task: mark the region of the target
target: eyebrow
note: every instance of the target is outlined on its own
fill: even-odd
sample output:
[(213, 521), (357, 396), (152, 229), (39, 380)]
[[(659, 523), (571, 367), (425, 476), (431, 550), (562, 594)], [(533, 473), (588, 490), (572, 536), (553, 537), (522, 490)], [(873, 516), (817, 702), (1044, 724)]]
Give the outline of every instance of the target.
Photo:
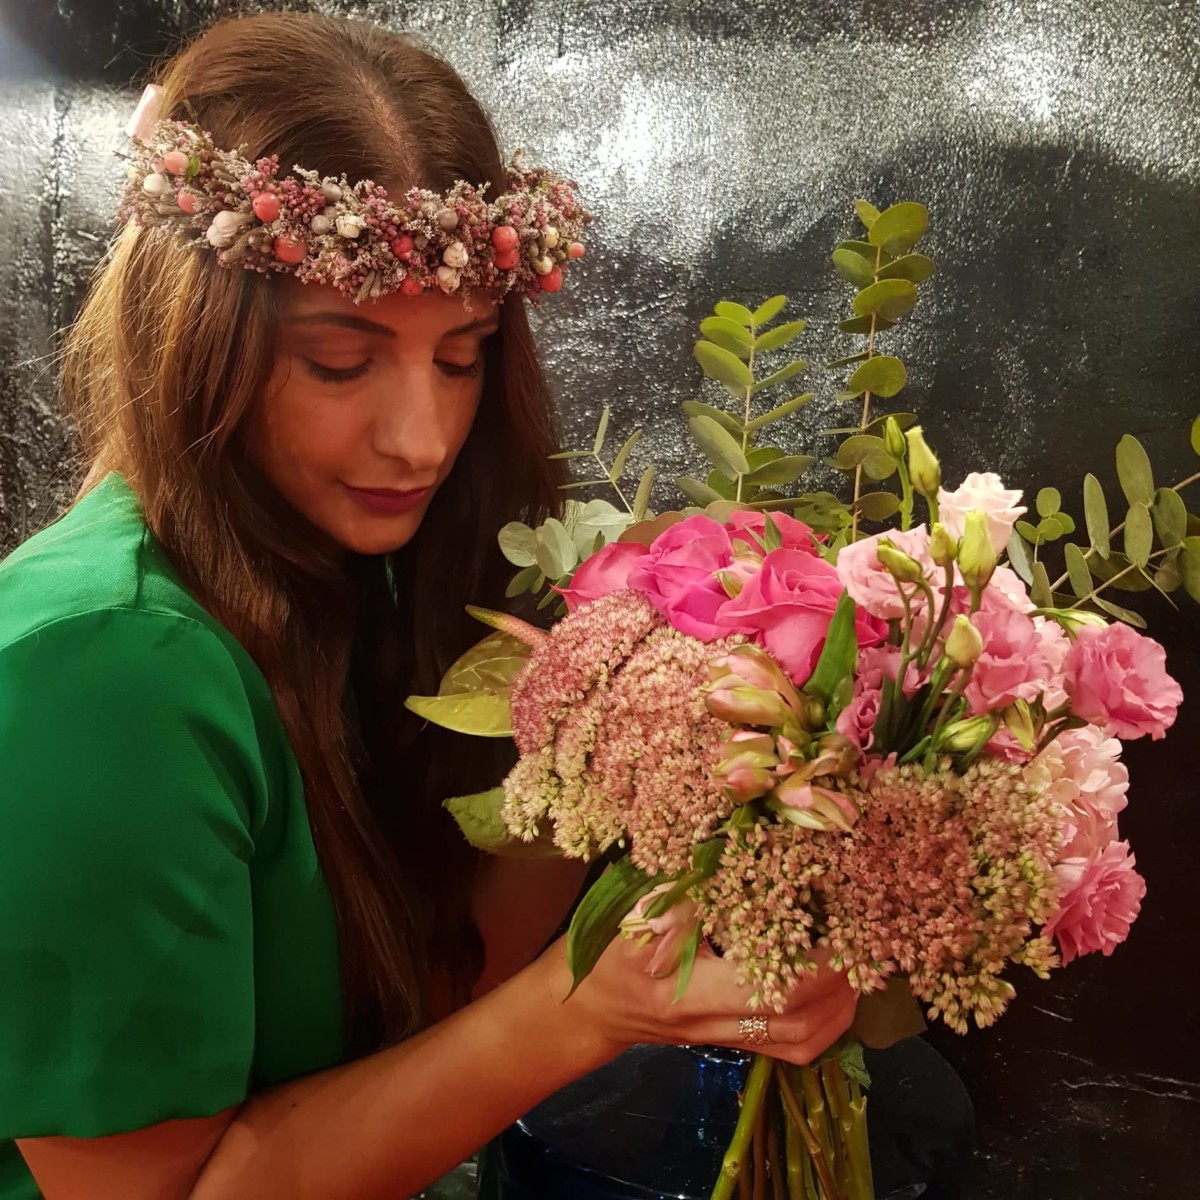
[[(294, 325), (324, 323), (352, 329), (370, 334), (394, 337), (396, 332), (389, 326), (348, 313), (329, 311), (318, 311), (293, 318), (288, 322)], [(495, 331), (499, 326), (499, 317), (494, 314), (447, 331), (441, 336), (444, 338), (456, 336), (484, 329)]]

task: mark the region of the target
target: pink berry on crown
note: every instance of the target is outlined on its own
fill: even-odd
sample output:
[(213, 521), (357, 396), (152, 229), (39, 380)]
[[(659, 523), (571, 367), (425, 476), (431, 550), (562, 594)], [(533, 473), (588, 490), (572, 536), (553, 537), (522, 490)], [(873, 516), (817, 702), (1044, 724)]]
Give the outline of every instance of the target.
[(303, 241), (283, 236), (277, 236), (274, 240), (273, 246), (276, 257), (285, 263), (297, 264), (303, 261), (307, 254), (307, 246)]
[(493, 257), (494, 264), (498, 270), (509, 270), (515, 268), (519, 263), (521, 258), (519, 248), (513, 247), (509, 249), (496, 251)]
[(584, 256), (585, 252), (585, 247), (583, 243), (577, 242), (571, 242), (568, 248), (568, 254), (571, 259), (578, 259)]
[(550, 293), (558, 292), (563, 287), (563, 274), (560, 267), (555, 266), (548, 273), (538, 275), (538, 283), (542, 291)]
[(281, 206), (279, 198), (270, 193), (260, 193), (252, 202), (253, 210), (258, 219), (266, 223), (276, 220), (280, 214)]
[(498, 251), (513, 250), (518, 246), (519, 236), (515, 228), (506, 225), (495, 228), (492, 233), (492, 244)]
[(194, 214), (196, 210), (196, 198), (194, 193), (181, 189), (176, 196), (176, 201), (180, 209), (187, 214)]
[(187, 170), (189, 163), (189, 156), (182, 151), (177, 150), (167, 153), (162, 160), (163, 168), (169, 173), (175, 175), (183, 174)]
[(401, 291), (404, 295), (411, 296), (416, 296), (421, 295), (424, 289), (420, 281), (411, 275), (407, 275), (401, 284)]
[(395, 238), (391, 243), (391, 249), (394, 256), (403, 261), (408, 260), (414, 248), (414, 242), (412, 237), (406, 234), (404, 234)]

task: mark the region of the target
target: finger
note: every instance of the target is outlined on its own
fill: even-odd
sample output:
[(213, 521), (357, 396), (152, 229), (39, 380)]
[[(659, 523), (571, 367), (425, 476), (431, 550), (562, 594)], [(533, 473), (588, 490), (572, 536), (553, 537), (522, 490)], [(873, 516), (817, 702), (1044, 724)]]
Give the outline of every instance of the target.
[(805, 1028), (798, 1030), (796, 1040), (769, 1045), (763, 1048), (764, 1052), (779, 1059), (799, 1065), (806, 1065), (816, 1060), (848, 1030), (853, 1021), (856, 1005), (853, 996), (848, 1003), (844, 998), (835, 999), (830, 1008), (823, 1013), (820, 1019), (810, 1021)]

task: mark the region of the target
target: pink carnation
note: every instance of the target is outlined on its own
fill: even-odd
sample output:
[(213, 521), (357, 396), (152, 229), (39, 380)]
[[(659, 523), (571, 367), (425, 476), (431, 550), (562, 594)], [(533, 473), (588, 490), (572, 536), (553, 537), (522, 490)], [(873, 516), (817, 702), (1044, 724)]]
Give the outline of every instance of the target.
[(983, 713), (1004, 708), (1018, 698), (1032, 702), (1042, 692), (1053, 674), (1043, 650), (1042, 640), (1034, 620), (1012, 603), (1004, 593), (990, 590), (985, 593), (982, 608), (970, 618), (983, 639), (984, 649), (973, 669), (965, 694), (973, 712)]
[(634, 565), (628, 577), (628, 586), (642, 592), (676, 630), (706, 641), (714, 640), (725, 632), (716, 622), (717, 613), (728, 597), (716, 575), (719, 570), (729, 567), (734, 557), (728, 528), (706, 515), (695, 515), (666, 529)]
[(1080, 955), (1099, 950), (1107, 957), (1128, 935), (1131, 924), (1137, 918), (1146, 889), (1145, 880), (1134, 870), (1135, 860), (1127, 842), (1111, 842), (1100, 855), (1092, 858), (1070, 858), (1057, 865), (1055, 871), (1062, 899), (1059, 909), (1043, 928), (1043, 935), (1057, 939), (1065, 966)]
[(648, 547), (639, 543), (612, 542), (585, 560), (575, 572), (570, 587), (558, 589), (566, 601), (568, 611), (573, 613), (582, 605), (627, 587), (629, 576), (635, 565), (648, 551)]
[[(824, 642), (832, 616), (843, 590), (837, 570), (817, 555), (798, 550), (782, 548), (768, 553), (757, 576), (750, 580), (736, 598), (725, 601), (714, 620), (721, 636), (737, 633), (753, 635), (801, 687), (811, 675)], [(855, 619), (859, 645), (876, 645), (886, 634), (885, 624), (859, 608)]]
[(1121, 623), (1100, 627), (1081, 628), (1064, 662), (1065, 687), (1075, 714), (1104, 728), (1111, 735), (1126, 740), (1148, 734), (1157, 741), (1173, 723), (1183, 697), (1181, 687), (1165, 670), (1165, 652), (1160, 644)]
[(992, 547), (998, 557), (1003, 553), (1017, 520), (1026, 512), (1026, 508), (1017, 504), (1021, 497), (1021, 491), (1005, 489), (999, 476), (994, 473), (971, 472), (954, 493), (942, 488), (939, 493), (939, 515), (941, 522), (956, 540), (963, 536), (967, 514), (973, 511), (982, 512), (985, 518)]
[[(846, 546), (839, 552), (836, 567), (843, 586), (858, 605), (872, 615), (887, 620), (904, 618), (904, 608), (896, 581), (878, 558), (878, 543), (886, 535), (895, 547), (914, 558), (924, 567), (927, 579), (933, 572), (934, 566), (928, 557), (929, 535), (924, 525), (909, 531), (895, 531), (862, 539)], [(923, 594), (910, 584), (904, 590), (911, 594), (910, 607), (912, 611), (924, 608), (926, 602)]]

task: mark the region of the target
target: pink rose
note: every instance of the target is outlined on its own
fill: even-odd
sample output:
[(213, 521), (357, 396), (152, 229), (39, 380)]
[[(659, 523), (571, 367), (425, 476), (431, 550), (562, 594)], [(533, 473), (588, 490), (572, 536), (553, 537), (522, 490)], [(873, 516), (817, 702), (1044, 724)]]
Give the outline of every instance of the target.
[(676, 630), (706, 641), (714, 640), (727, 632), (715, 623), (718, 610), (729, 599), (715, 572), (731, 566), (733, 555), (729, 532), (724, 525), (705, 515), (696, 515), (669, 527), (653, 542), (648, 551), (633, 567), (628, 578), (628, 586), (642, 592)]
[(952, 537), (959, 539), (963, 536), (967, 514), (972, 511), (981, 512), (985, 517), (992, 548), (998, 557), (1003, 553), (1017, 520), (1026, 512), (1026, 508), (1017, 504), (1021, 497), (1020, 490), (1005, 490), (999, 476), (990, 472), (969, 474), (954, 493), (940, 488), (938, 500), (940, 520)]
[[(879, 560), (878, 547), (881, 537), (886, 536), (895, 547), (918, 561), (924, 569), (927, 580), (934, 573), (934, 565), (928, 556), (929, 534), (924, 525), (909, 531), (895, 531), (862, 539), (843, 547), (838, 555), (836, 568), (845, 589), (860, 607), (875, 616), (887, 620), (901, 620), (905, 614), (897, 581)], [(911, 595), (910, 608), (915, 614), (926, 606), (925, 596), (912, 585), (906, 585), (905, 592)]]
[(1124, 624), (1116, 623), (1102, 627), (1085, 627), (1079, 631), (1064, 663), (1065, 688), (1070, 697), (1073, 713), (1104, 728), (1112, 736), (1127, 740), (1148, 734), (1155, 740), (1161, 739), (1172, 724), (1183, 697), (1179, 684), (1165, 671), (1165, 653), (1161, 645)]
[[(800, 550), (781, 548), (766, 555), (760, 573), (747, 584), (736, 598), (726, 600), (714, 620), (720, 636), (741, 633), (753, 635), (801, 687), (811, 675), (824, 642), (832, 616), (843, 589), (837, 570), (818, 556)], [(859, 645), (876, 645), (886, 635), (886, 625), (860, 608), (855, 616)]]
[(984, 642), (983, 652), (975, 664), (965, 692), (972, 711), (980, 714), (1004, 708), (1018, 698), (1030, 701), (1036, 699), (1050, 680), (1052, 672), (1044, 653), (1039, 630), (1033, 619), (1014, 605), (1002, 592), (989, 590), (985, 593), (982, 607), (970, 618)]
[(637, 543), (611, 542), (586, 559), (575, 572), (569, 588), (557, 589), (565, 600), (569, 611), (573, 613), (582, 605), (627, 587), (629, 576), (634, 566), (649, 551), (647, 546)]
[[(836, 718), (836, 730), (863, 750), (871, 749), (874, 739), (874, 729), (878, 719), (884, 678), (896, 680), (902, 651), (898, 646), (880, 645), (863, 649), (859, 656), (852, 699)], [(910, 662), (906, 670), (903, 689), (910, 696), (920, 688), (922, 681), (915, 663)]]
[(1129, 782), (1128, 771), (1120, 761), (1121, 744), (1092, 724), (1060, 735), (1024, 769), (1024, 779), (1043, 790), (1058, 807), (1063, 824), (1064, 838), (1061, 858), (1091, 858), (1099, 855), (1117, 837), (1117, 815), (1126, 807)]
[[(816, 539), (812, 529), (807, 524), (783, 512), (772, 512), (771, 517), (781, 536), (783, 548), (802, 550), (811, 553), (817, 553)], [(765, 545), (766, 513), (754, 510), (739, 510), (731, 514), (728, 522), (736, 551), (746, 544), (737, 538), (736, 530), (743, 529), (751, 531)]]
[(1137, 918), (1146, 889), (1145, 881), (1134, 869), (1135, 861), (1127, 842), (1111, 842), (1098, 857), (1067, 859), (1054, 868), (1062, 897), (1059, 909), (1043, 928), (1043, 935), (1057, 939), (1065, 966), (1080, 955), (1099, 950), (1107, 957), (1127, 937), (1132, 922)]

